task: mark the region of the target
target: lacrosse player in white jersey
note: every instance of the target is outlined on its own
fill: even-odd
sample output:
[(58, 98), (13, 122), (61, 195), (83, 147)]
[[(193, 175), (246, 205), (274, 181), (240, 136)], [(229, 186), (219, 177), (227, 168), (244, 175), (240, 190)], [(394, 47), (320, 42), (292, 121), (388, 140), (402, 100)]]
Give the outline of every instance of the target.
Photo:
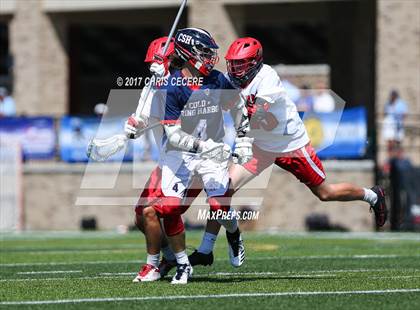
[[(387, 209), (385, 203), (384, 189), (377, 185), (370, 189), (361, 187), (348, 183), (331, 184), (327, 182), (325, 172), (321, 162), (311, 144), (304, 125), (298, 114), (295, 104), (289, 99), (278, 75), (270, 66), (263, 63), (263, 51), (262, 46), (258, 40), (250, 37), (236, 39), (230, 46), (225, 57), (227, 65), (228, 76), (233, 84), (241, 90), (241, 98), (246, 101), (251, 127), (250, 133), (241, 141), (240, 148), (235, 150), (239, 162), (230, 168), (230, 176), (234, 190), (238, 189), (274, 163), (278, 166), (293, 174), (299, 181), (303, 183), (322, 201), (350, 201), (361, 200), (367, 202), (374, 213), (377, 226), (383, 226), (387, 218)], [(212, 249), (220, 226), (217, 222), (209, 221), (200, 248), (189, 257), (191, 265), (209, 265), (209, 261), (213, 261)]]

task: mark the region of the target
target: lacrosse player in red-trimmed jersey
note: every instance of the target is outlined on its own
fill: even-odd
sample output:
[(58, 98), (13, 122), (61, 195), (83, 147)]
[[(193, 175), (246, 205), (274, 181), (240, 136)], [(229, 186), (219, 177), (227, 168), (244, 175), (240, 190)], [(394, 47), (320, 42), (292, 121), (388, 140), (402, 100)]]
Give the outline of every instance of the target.
[[(157, 89), (164, 79), (170, 76), (170, 69), (176, 69), (179, 64), (179, 60), (174, 58), (174, 44), (172, 39), (165, 55), (163, 55), (164, 46), (168, 37), (161, 37), (151, 42), (148, 48), (144, 62), (150, 64), (150, 70), (157, 78), (158, 84)], [(146, 85), (141, 94), (135, 114), (131, 115), (125, 123), (125, 133), (136, 138), (140, 136), (143, 129), (160, 121), (160, 117), (155, 109), (151, 107), (152, 99), (156, 89), (152, 88), (147, 98), (144, 96), (148, 92), (147, 88), (152, 86)], [(161, 196), (161, 160), (162, 156), (160, 156), (158, 166), (152, 171), (138, 202), (135, 207), (135, 222), (140, 231), (144, 232), (144, 227), (143, 210), (145, 206), (149, 205)], [(154, 263), (160, 272), (159, 277), (166, 275), (170, 269), (176, 266), (176, 261), (173, 253), (170, 249), (166, 239), (163, 235), (160, 246), (163, 253), (162, 262), (147, 262), (153, 265)], [(140, 271), (133, 281), (136, 282), (153, 280), (153, 274), (144, 272)], [(194, 183), (194, 185), (188, 192), (188, 196), (193, 198), (199, 195), (201, 188), (199, 184)], [(152, 128), (155, 141), (160, 141), (162, 136), (162, 126)], [(155, 143), (159, 147), (161, 143)]]
[[(228, 89), (232, 90), (228, 96), (221, 98), (229, 99), (234, 94), (239, 94), (226, 78), (218, 71), (211, 72), (214, 64), (209, 61), (216, 61), (215, 49), (217, 46), (206, 31), (195, 28), (189, 28), (178, 31), (177, 36), (179, 40), (177, 54), (188, 66), (192, 71), (196, 70), (197, 75), (204, 77), (204, 88), (174, 87), (167, 83), (161, 87), (163, 91), (152, 90), (153, 101), (163, 92), (168, 92), (168, 98), (160, 101), (165, 103), (160, 105), (147, 100), (149, 107), (140, 107), (136, 114), (143, 117), (132, 116), (126, 123), (126, 133), (137, 136), (141, 128), (145, 128), (150, 120), (158, 121), (164, 118), (165, 133), (162, 140), (162, 132), (155, 133), (156, 141), (163, 141), (168, 151), (177, 149), (176, 153), (161, 153), (160, 165), (166, 167), (167, 175), (162, 179), (162, 169), (156, 169), (148, 182), (136, 209), (136, 224), (145, 233), (148, 251), (147, 262), (141, 269), (134, 281), (154, 281), (165, 275), (174, 264), (168, 260), (173, 260), (173, 255), (167, 244), (166, 238), (161, 240), (162, 232), (156, 216), (164, 218), (165, 232), (173, 239), (178, 238), (182, 243), (183, 225), (180, 216), (188, 207), (204, 186), (210, 196), (209, 201), (212, 208), (229, 208), (229, 203), (221, 206), (217, 196), (223, 195), (222, 200), (228, 201), (229, 197), (224, 196), (229, 184), (228, 180), (227, 165), (220, 175), (215, 174), (220, 164), (214, 164), (205, 171), (203, 160), (194, 159), (200, 166), (192, 169), (197, 171), (203, 179), (204, 183), (197, 184), (194, 179), (190, 177), (191, 171), (180, 172), (176, 166), (170, 167), (171, 162), (169, 154), (177, 156), (183, 151), (189, 153), (188, 158), (196, 157), (196, 152), (201, 152), (222, 146), (224, 150), (224, 144), (216, 141), (224, 137), (223, 124), (219, 101), (208, 101), (219, 94), (221, 89)], [(232, 264), (241, 264), (244, 258), (244, 249), (238, 228), (235, 220), (221, 221), (227, 230), (227, 234), (229, 245), (229, 254)], [(178, 264), (177, 274), (172, 283), (186, 283), (189, 265), (184, 246), (184, 253), (176, 253)], [(237, 119), (237, 131), (239, 135), (244, 135), (249, 125), (247, 115), (243, 111), (244, 106), (226, 106)], [(182, 107), (199, 95), (207, 101), (205, 109), (193, 104)], [(177, 129), (179, 125), (171, 123), (178, 119), (182, 115), (184, 119), (182, 129), (199, 136), (190, 136)], [(200, 143), (197, 149), (185, 150), (190, 145), (184, 145), (185, 141)], [(177, 78), (189, 72), (184, 66), (185, 72), (177, 71), (170, 77)], [(160, 65), (152, 65), (152, 72), (165, 72)], [(164, 253), (164, 258), (158, 267), (160, 246)], [(217, 191), (215, 181), (220, 176), (222, 185)], [(192, 38), (188, 44), (182, 44), (181, 38)], [(174, 139), (181, 134), (177, 132), (181, 132), (182, 139), (175, 143)], [(176, 201), (175, 207), (169, 204), (164, 201)], [(182, 173), (182, 181), (176, 181)], [(143, 118), (144, 112), (151, 111)], [(174, 184), (165, 184), (175, 180)], [(217, 131), (210, 134), (211, 130)], [(229, 151), (226, 156), (231, 156)]]
[[(162, 233), (159, 224), (159, 218), (163, 218), (163, 226), (177, 261), (177, 269), (171, 283), (176, 284), (186, 284), (192, 273), (192, 268), (186, 255), (185, 234), (181, 215), (186, 209), (183, 201), (188, 193), (193, 175), (197, 175), (203, 184), (211, 210), (215, 212), (221, 211), (228, 212), (230, 208), (230, 183), (228, 171), (228, 161), (231, 156), (230, 147), (223, 142), (224, 132), (222, 108), (229, 108), (229, 103), (237, 101), (238, 92), (221, 72), (213, 69), (218, 59), (217, 52), (218, 46), (207, 31), (197, 28), (179, 29), (175, 37), (175, 52), (185, 62), (181, 70), (175, 72), (168, 78), (168, 82), (154, 95), (152, 107), (160, 107), (164, 132), (161, 142), (165, 150), (162, 160), (161, 198), (143, 210), (147, 247), (148, 259), (157, 261), (159, 257), (159, 238)], [(230, 260), (242, 263), (245, 253), (241, 235), (235, 218), (220, 218), (216, 220), (226, 228)], [(145, 268), (154, 279), (158, 278), (159, 269), (148, 263)], [(203, 81), (198, 84), (181, 84), (177, 82), (190, 79)], [(238, 134), (241, 135), (243, 126), (237, 126)], [(246, 114), (240, 114), (240, 120), (244, 117), (248, 119)]]
[[(387, 218), (387, 212), (384, 196), (384, 190), (378, 185), (370, 189), (361, 187), (348, 183), (328, 184), (322, 164), (311, 144), (303, 123), (298, 114), (295, 104), (289, 99), (278, 75), (269, 65), (263, 64), (263, 49), (259, 41), (250, 37), (237, 39), (231, 44), (225, 57), (227, 64), (228, 75), (233, 84), (241, 90), (241, 96), (246, 102), (251, 125), (251, 130), (241, 143), (240, 151), (235, 151), (238, 156), (238, 164), (233, 165), (230, 170), (230, 176), (234, 190), (238, 189), (264, 170), (273, 163), (293, 174), (299, 181), (303, 183), (322, 201), (350, 201), (361, 200), (367, 202), (374, 212), (377, 226), (383, 226)], [(206, 232), (208, 238), (204, 237), (200, 248), (189, 257), (192, 265), (200, 264), (204, 265), (213, 260), (211, 236), (215, 237), (220, 226), (214, 222), (209, 222)]]

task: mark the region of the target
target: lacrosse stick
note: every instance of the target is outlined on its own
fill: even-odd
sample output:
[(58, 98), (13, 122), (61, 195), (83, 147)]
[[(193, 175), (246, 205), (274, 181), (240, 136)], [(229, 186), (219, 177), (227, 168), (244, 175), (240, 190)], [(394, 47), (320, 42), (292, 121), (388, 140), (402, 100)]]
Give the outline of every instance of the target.
[[(95, 138), (90, 141), (87, 148), (87, 157), (95, 161), (99, 161), (99, 162), (107, 160), (108, 158), (117, 153), (126, 147), (127, 142), (130, 138), (124, 134), (118, 134), (109, 138), (103, 139), (99, 139)], [(146, 131), (156, 127), (160, 126), (159, 122), (156, 123), (145, 128), (141, 130), (138, 134), (140, 135)]]
[[(106, 139), (92, 139), (89, 143), (87, 149), (87, 156), (92, 159), (96, 161), (104, 161), (121, 150), (125, 148), (128, 140), (135, 138), (134, 134), (126, 135), (122, 134), (118, 134)], [(169, 46), (171, 40), (183, 11), (186, 5), (187, 0), (183, 0), (173, 24), (163, 50), (163, 55), (165, 55)], [(152, 75), (149, 86), (145, 90), (144, 100), (146, 101), (154, 84), (155, 84), (156, 76)], [(160, 123), (156, 123), (155, 125), (149, 126), (138, 132), (138, 136), (139, 136), (146, 131), (156, 127), (160, 125)], [(136, 111), (136, 116), (139, 117), (142, 113), (143, 109), (145, 105), (144, 104), (140, 111)]]
[(227, 146), (221, 142), (220, 145), (219, 145), (214, 148), (200, 153), (199, 155), (201, 159), (205, 159), (212, 160), (218, 163), (222, 163), (229, 160), (231, 156), (232, 157), (238, 157), (238, 155), (233, 153), (232, 154), (230, 149), (229, 152), (229, 156), (227, 156), (228, 150), (224, 148)]

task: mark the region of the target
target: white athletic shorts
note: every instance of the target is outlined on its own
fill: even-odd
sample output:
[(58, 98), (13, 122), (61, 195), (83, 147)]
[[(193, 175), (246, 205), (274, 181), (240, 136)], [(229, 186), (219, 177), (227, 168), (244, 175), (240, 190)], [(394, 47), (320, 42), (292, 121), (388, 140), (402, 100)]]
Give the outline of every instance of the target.
[(216, 162), (210, 159), (201, 159), (198, 154), (192, 154), (179, 151), (169, 151), (164, 156), (162, 163), (162, 178), (161, 185), (163, 194), (167, 197), (175, 197), (184, 198), (186, 190), (189, 186), (193, 176), (196, 174), (200, 177), (203, 182), (204, 188), (208, 197), (221, 196), (225, 194), (228, 188), (229, 184), (228, 161), (221, 163)]

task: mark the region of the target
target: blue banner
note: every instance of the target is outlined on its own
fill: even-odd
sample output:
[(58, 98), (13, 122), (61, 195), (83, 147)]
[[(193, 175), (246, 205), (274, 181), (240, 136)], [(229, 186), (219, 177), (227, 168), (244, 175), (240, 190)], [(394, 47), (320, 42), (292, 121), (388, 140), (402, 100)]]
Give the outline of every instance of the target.
[[(70, 162), (87, 162), (88, 160), (86, 153), (88, 143), (93, 138), (108, 138), (116, 134), (120, 134), (123, 132), (124, 120), (123, 118), (112, 118), (101, 120), (100, 118), (92, 117), (82, 117), (64, 116), (60, 122), (59, 142), (60, 152), (60, 156), (63, 161)], [(132, 143), (129, 143), (126, 152), (122, 151), (112, 156), (108, 161), (129, 161), (133, 159), (133, 152)]]
[(56, 142), (56, 137), (53, 118), (49, 117), (5, 117), (0, 119), (0, 139), (12, 139), (21, 143), (24, 160), (31, 159), (50, 159), (55, 156)]
[(318, 156), (322, 158), (335, 159), (350, 159), (363, 158), (366, 152), (367, 140), (367, 128), (366, 109), (363, 107), (348, 108), (341, 112), (323, 113), (304, 113), (303, 120), (312, 144), (317, 151)]

